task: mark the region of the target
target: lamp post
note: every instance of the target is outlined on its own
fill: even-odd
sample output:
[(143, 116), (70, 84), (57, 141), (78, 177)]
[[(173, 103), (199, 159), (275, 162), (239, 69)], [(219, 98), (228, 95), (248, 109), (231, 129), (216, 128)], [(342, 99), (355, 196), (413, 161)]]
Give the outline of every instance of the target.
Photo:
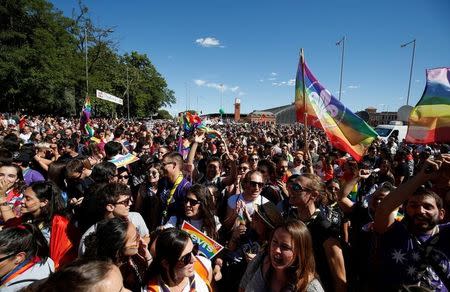
[(407, 100), (407, 105), (409, 105), (410, 90), (411, 84), (412, 74), (414, 61), (415, 55), (415, 53), (416, 39), (413, 40), (407, 43), (401, 45), (401, 48), (403, 48), (409, 45), (409, 44), (413, 43), (413, 47), (411, 63), (410, 70), (409, 83), (408, 87)]
[(342, 82), (343, 70), (344, 60), (345, 42), (345, 35), (340, 41), (335, 44), (338, 46), (342, 44), (341, 64), (340, 75), (340, 80), (339, 97), (339, 101), (341, 100), (342, 88)]
[(223, 91), (224, 85), (222, 84), (220, 84), (221, 91), (220, 104), (220, 109), (219, 109), (221, 121), (222, 121), (223, 103), (222, 104), (223, 100)]
[(126, 88), (127, 96), (127, 119), (130, 120), (130, 111), (129, 94), (129, 78), (128, 63), (126, 66), (127, 85), (127, 90)]

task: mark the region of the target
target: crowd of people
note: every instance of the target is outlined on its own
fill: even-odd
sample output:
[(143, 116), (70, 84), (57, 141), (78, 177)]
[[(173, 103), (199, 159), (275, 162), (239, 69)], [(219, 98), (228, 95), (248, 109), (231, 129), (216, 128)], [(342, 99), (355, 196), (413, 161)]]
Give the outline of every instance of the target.
[[(0, 291), (350, 291), (449, 291), (450, 284), (450, 146), (446, 144), (414, 145), (391, 138), (387, 141), (376, 139), (359, 162), (344, 152), (333, 147), (322, 130), (310, 128), (306, 132), (301, 124), (287, 125), (232, 123), (216, 126), (214, 136), (200, 129), (187, 133), (175, 121), (129, 121), (117, 119), (92, 119), (93, 138), (80, 131), (79, 119), (45, 116), (29, 116), (18, 114), (0, 114)], [(186, 221), (225, 248), (212, 258), (200, 253), (198, 243), (181, 227)], [(138, 158), (127, 164), (117, 162), (127, 154)]]

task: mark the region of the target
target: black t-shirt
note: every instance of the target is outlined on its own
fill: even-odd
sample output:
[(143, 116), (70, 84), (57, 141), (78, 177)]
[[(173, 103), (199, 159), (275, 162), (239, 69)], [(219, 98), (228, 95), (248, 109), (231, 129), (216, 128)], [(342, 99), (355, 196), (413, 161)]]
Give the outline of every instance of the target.
[(315, 257), (317, 273), (318, 273), (322, 284), (325, 291), (333, 291), (333, 284), (331, 272), (328, 263), (327, 258), (324, 247), (324, 243), (329, 239), (333, 239), (340, 240), (340, 233), (338, 229), (327, 218), (327, 216), (323, 210), (317, 209), (318, 213), (314, 215), (312, 220), (308, 222), (305, 222), (311, 234), (313, 243), (313, 249)]

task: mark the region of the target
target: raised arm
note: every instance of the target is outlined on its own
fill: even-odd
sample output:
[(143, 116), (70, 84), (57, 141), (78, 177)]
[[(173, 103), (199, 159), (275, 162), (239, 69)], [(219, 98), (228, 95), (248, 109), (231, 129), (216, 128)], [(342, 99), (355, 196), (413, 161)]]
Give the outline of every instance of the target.
[(374, 225), (374, 229), (376, 232), (381, 234), (387, 231), (390, 226), (394, 223), (394, 218), (390, 215), (393, 211), (401, 206), (408, 198), (412, 194), (423, 184), (427, 181), (439, 175), (441, 171), (439, 171), (443, 164), (450, 165), (450, 157), (448, 156), (440, 160), (434, 160), (428, 159), (424, 164), (421, 170), (416, 175), (406, 182), (402, 184), (395, 190), (390, 193), (387, 197), (383, 199), (376, 211)]

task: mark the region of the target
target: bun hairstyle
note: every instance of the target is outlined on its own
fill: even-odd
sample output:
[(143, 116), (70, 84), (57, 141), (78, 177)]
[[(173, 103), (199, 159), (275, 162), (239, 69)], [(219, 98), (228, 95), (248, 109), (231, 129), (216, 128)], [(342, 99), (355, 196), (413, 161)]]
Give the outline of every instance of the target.
[(49, 248), (46, 240), (42, 233), (35, 225), (31, 224), (24, 223), (15, 227), (6, 228), (0, 231), (0, 253), (7, 255), (16, 254), (21, 252), (25, 252), (27, 258), (29, 258), (37, 256), (45, 260), (49, 257)]

